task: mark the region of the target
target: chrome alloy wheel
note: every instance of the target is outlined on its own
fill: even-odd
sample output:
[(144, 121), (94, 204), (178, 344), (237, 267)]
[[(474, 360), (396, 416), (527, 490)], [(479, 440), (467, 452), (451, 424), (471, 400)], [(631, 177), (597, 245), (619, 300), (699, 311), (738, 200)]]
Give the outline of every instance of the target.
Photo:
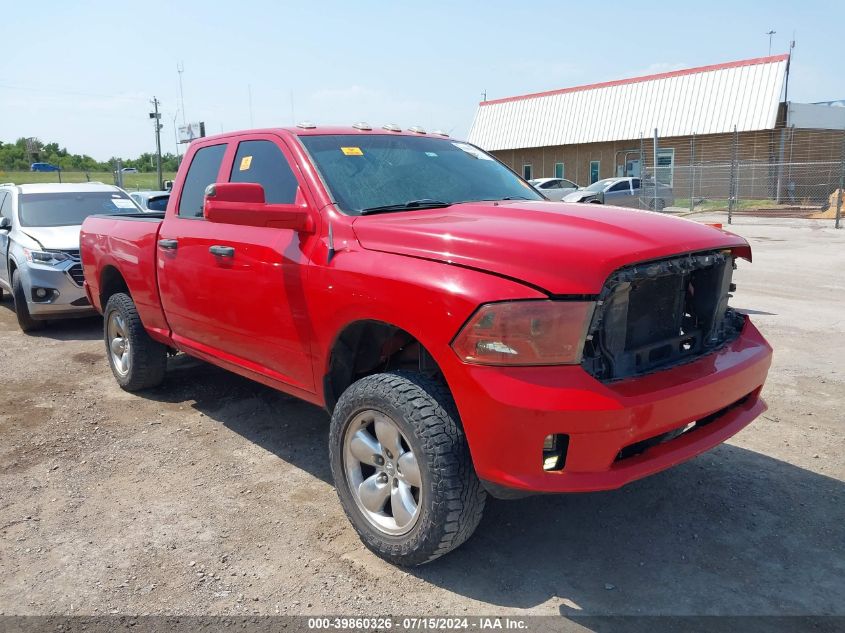
[(407, 439), (389, 416), (374, 410), (365, 410), (355, 416), (348, 426), (344, 437), (343, 452), (344, 469), (351, 494), (365, 518), (379, 531), (391, 535), (404, 535), (413, 528), (419, 517), (422, 492), (422, 483), (418, 462)]
[(127, 334), (127, 329), (123, 318), (117, 310), (113, 310), (108, 316), (107, 329), (107, 335), (112, 363), (116, 371), (122, 376), (126, 376), (130, 369), (130, 344)]

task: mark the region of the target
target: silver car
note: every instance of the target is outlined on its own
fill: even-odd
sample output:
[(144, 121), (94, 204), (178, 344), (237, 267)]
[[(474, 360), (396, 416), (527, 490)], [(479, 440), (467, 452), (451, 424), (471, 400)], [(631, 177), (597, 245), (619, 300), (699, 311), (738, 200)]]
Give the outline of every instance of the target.
[(170, 195), (170, 191), (140, 191), (129, 193), (130, 197), (145, 211), (162, 212), (166, 210), (167, 205)]
[(534, 188), (551, 200), (561, 200), (567, 195), (579, 189), (577, 184), (566, 179), (560, 178), (540, 178), (528, 181)]
[(657, 195), (655, 196), (654, 180), (644, 180), (634, 177), (617, 177), (600, 180), (563, 198), (563, 202), (578, 202), (593, 203), (636, 208), (648, 208), (653, 210), (662, 211), (665, 207), (674, 205), (674, 195), (671, 187), (661, 184), (657, 184)]
[(141, 213), (140, 209), (123, 190), (116, 187), (97, 183), (73, 184), (39, 184), (17, 185), (6, 183), (0, 185), (0, 294), (11, 292), (18, 322), (23, 332), (42, 328), (46, 319), (83, 316), (95, 313), (83, 289), (84, 276), (79, 253), (80, 226), (86, 216), (99, 213)]

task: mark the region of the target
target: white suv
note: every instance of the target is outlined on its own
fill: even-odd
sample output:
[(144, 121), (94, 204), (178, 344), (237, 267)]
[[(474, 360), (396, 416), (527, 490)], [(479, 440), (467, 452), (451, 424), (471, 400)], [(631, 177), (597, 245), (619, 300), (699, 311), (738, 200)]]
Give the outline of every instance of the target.
[(117, 187), (96, 183), (72, 184), (40, 184), (18, 185), (0, 183), (0, 296), (6, 291), (12, 294), (18, 322), (22, 330), (29, 331), (43, 327), (45, 319), (74, 317), (95, 314), (83, 289), (84, 277), (79, 255), (79, 237), (81, 222), (89, 215), (103, 213), (138, 213), (142, 212), (125, 192)]

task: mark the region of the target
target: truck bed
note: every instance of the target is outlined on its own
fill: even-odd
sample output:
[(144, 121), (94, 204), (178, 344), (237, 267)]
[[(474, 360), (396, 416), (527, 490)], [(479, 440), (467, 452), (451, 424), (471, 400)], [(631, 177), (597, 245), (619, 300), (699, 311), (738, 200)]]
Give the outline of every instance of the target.
[(93, 306), (101, 313), (105, 310), (100, 297), (106, 285), (122, 284), (129, 290), (138, 308), (139, 314), (150, 333), (165, 342), (169, 340), (169, 331), (160, 302), (157, 280), (156, 259), (159, 227), (164, 218), (165, 212), (149, 213), (113, 214), (92, 215), (83, 222), (80, 237), (80, 247), (86, 291)]

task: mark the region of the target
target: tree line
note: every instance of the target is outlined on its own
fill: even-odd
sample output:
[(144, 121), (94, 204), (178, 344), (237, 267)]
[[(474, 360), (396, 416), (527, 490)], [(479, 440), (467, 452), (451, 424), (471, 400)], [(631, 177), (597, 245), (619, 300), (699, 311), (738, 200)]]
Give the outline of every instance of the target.
[[(28, 171), (32, 162), (45, 162), (59, 167), (64, 171), (109, 172), (114, 171), (118, 158), (113, 157), (103, 162), (83, 154), (72, 154), (65, 148), (56, 143), (43, 143), (37, 140), (33, 141), (34, 154), (27, 150), (27, 138), (20, 138), (11, 144), (0, 141), (0, 171)], [(145, 152), (135, 159), (120, 159), (123, 167), (135, 168), (141, 172), (156, 172), (156, 158), (154, 153)], [(162, 171), (173, 172), (178, 168), (179, 158), (171, 153), (164, 153), (162, 157)]]

